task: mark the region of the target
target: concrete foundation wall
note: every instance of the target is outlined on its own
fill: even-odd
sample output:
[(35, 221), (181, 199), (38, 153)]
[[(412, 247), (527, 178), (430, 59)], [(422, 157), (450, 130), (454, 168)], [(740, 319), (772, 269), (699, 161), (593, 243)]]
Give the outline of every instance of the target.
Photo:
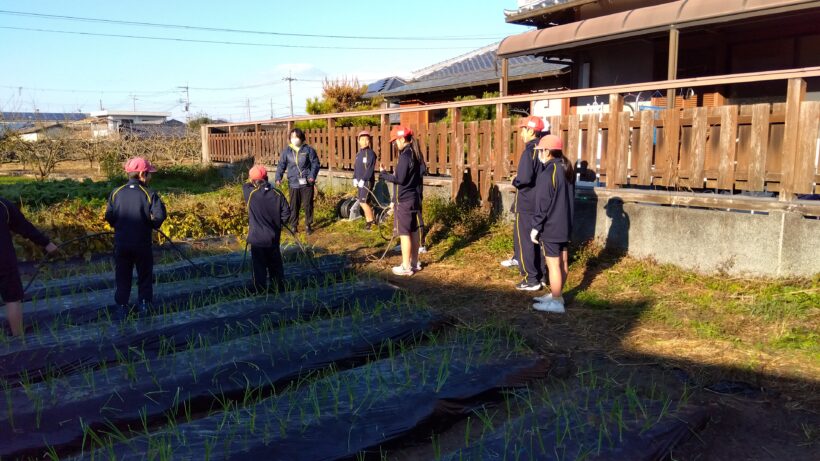
[[(820, 220), (792, 211), (772, 211), (760, 213), (664, 206), (652, 204), (625, 202), (613, 191), (608, 197), (580, 196), (576, 199), (573, 241), (593, 240), (607, 248), (626, 251), (628, 255), (638, 258), (651, 258), (661, 263), (668, 263), (705, 273), (723, 272), (732, 275), (749, 275), (771, 277), (810, 277), (820, 272)], [(503, 209), (508, 210), (514, 197), (514, 188), (508, 186), (502, 188)]]

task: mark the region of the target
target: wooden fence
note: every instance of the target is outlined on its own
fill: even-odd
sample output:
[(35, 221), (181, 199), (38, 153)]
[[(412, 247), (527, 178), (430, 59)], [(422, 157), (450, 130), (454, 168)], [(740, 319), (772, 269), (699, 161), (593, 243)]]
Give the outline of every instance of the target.
[[(621, 93), (610, 93), (609, 113), (550, 117), (551, 131), (563, 137), (566, 155), (572, 160), (585, 161), (607, 188), (630, 187), (652, 187), (691, 190), (770, 192), (779, 193), (781, 200), (792, 200), (798, 194), (817, 193), (820, 126), (820, 102), (805, 100), (805, 79), (789, 77), (786, 103), (657, 110), (646, 110), (636, 113), (624, 109)], [(466, 182), (475, 187), (486, 204), (494, 184), (509, 181), (515, 174), (519, 157), (524, 147), (519, 137), (515, 118), (462, 122), (460, 106), (476, 105), (476, 101), (440, 104), (450, 112), (450, 121), (412, 126), (431, 175), (451, 177), (453, 198)], [(274, 165), (285, 145), (293, 119), (282, 123), (269, 122), (216, 126), (229, 133), (211, 132), (211, 126), (203, 129), (203, 149), (210, 161), (229, 162), (252, 157), (265, 164)], [(328, 122), (328, 128), (307, 130), (307, 142), (317, 150), (324, 168), (331, 170), (352, 170), (357, 149), (357, 133), (364, 128), (374, 135), (374, 145), (381, 162), (388, 168), (395, 163), (395, 154), (388, 141), (389, 130), (388, 111), (376, 111), (381, 117), (381, 125), (374, 127), (335, 127), (333, 116), (315, 116)], [(496, 113), (503, 113), (503, 104), (523, 97), (496, 98)], [(747, 81), (758, 74), (731, 77), (736, 81)], [(693, 85), (729, 80), (716, 77)], [(777, 79), (774, 72), (757, 78)], [(820, 74), (817, 69), (810, 69), (809, 75)], [(579, 90), (569, 90), (566, 95), (574, 95)], [(545, 97), (531, 94), (531, 100)]]
[[(800, 109), (795, 169), (790, 173), (784, 172), (785, 104), (764, 104), (664, 110), (550, 117), (551, 131), (563, 137), (566, 155), (573, 160), (584, 160), (607, 186), (656, 186), (689, 189), (707, 189), (779, 192), (786, 174), (793, 174), (794, 192), (798, 194), (813, 194), (820, 177), (817, 167), (818, 137), (820, 133), (820, 102), (802, 102)], [(500, 120), (451, 123), (443, 122), (412, 126), (431, 175), (452, 177), (454, 194), (466, 180), (475, 185), (485, 200), (492, 183), (510, 180), (514, 176), (523, 146), (513, 119), (505, 118)], [(208, 139), (211, 161), (230, 162), (251, 157), (262, 163), (274, 165), (287, 141), (288, 127), (264, 126), (258, 131), (210, 134)], [(390, 149), (384, 129), (380, 127), (344, 127), (306, 130), (307, 143), (316, 149), (324, 167), (333, 170), (352, 170), (357, 149), (357, 133), (365, 128), (372, 133), (383, 164), (388, 167), (395, 162), (395, 152)]]

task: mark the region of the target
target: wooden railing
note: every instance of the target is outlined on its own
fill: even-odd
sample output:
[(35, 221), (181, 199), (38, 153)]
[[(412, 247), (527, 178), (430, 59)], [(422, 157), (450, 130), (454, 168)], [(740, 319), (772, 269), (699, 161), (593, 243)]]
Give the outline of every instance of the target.
[[(624, 109), (623, 98), (619, 92), (609, 93), (609, 113), (550, 117), (551, 131), (564, 139), (566, 155), (574, 160), (585, 161), (607, 188), (638, 186), (698, 190), (776, 192), (782, 200), (791, 200), (797, 194), (815, 193), (820, 179), (817, 156), (820, 131), (820, 102), (805, 101), (805, 77), (820, 77), (820, 68), (684, 80), (609, 88), (643, 91), (668, 88), (677, 83), (684, 87), (789, 78), (786, 103), (657, 110), (647, 110), (636, 113)], [(411, 124), (431, 174), (451, 177), (454, 197), (465, 181), (472, 183), (486, 202), (494, 184), (509, 180), (514, 176), (523, 146), (514, 120), (508, 117), (476, 122), (461, 122), (461, 107), (497, 103), (497, 113), (503, 114), (504, 104), (524, 100), (522, 96), (425, 106), (423, 110), (449, 109), (450, 121), (415, 126)], [(357, 149), (356, 136), (361, 129), (368, 129), (374, 136), (374, 144), (383, 164), (392, 165), (396, 157), (388, 142), (389, 126), (387, 115), (393, 112), (406, 112), (410, 109), (370, 111), (381, 116), (381, 127), (334, 127), (335, 114), (242, 124), (203, 126), (203, 150), (211, 161), (229, 162), (251, 157), (262, 163), (274, 165), (286, 144), (288, 132), (294, 121), (314, 118), (327, 120), (328, 128), (307, 130), (307, 142), (319, 152), (323, 167), (331, 170), (351, 170)], [(595, 89), (527, 95), (527, 100), (598, 94), (608, 89)], [(215, 127), (227, 128), (228, 133), (211, 133)]]

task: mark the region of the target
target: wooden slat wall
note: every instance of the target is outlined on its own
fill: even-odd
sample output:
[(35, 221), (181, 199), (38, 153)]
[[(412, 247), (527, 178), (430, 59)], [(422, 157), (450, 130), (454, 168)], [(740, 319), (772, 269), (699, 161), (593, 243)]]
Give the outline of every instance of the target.
[[(615, 186), (629, 185), (759, 191), (778, 191), (783, 180), (785, 104), (756, 104), (747, 106), (729, 106), (643, 111), (634, 115), (627, 111), (615, 114), (593, 114), (549, 117), (553, 134), (563, 137), (566, 156), (574, 161), (586, 161), (590, 170), (599, 173), (601, 182), (611, 180)], [(430, 175), (448, 175), (455, 178), (454, 194), (465, 177), (478, 187), (482, 198), (486, 200), (493, 183), (513, 178), (524, 146), (515, 123), (509, 117), (497, 121), (422, 124), (413, 127)], [(396, 154), (389, 144), (389, 125), (373, 127), (335, 127), (332, 140), (328, 129), (307, 129), (307, 142), (317, 150), (323, 167), (338, 170), (352, 170), (358, 149), (357, 134), (364, 128), (373, 134), (373, 144), (382, 164), (389, 168), (395, 164)], [(260, 131), (213, 133), (207, 139), (212, 161), (231, 162), (254, 156), (260, 162), (273, 165), (278, 161), (279, 153), (287, 144), (287, 129), (282, 126), (263, 126)], [(814, 193), (820, 172), (817, 165), (817, 140), (820, 133), (820, 102), (803, 102), (800, 107), (800, 120), (797, 149), (794, 155), (794, 193)], [(336, 157), (330, 158), (331, 146), (335, 146)]]

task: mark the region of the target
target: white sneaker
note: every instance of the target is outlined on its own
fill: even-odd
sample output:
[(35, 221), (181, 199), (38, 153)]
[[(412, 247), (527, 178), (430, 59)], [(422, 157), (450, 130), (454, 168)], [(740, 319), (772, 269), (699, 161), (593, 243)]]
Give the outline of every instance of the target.
[(414, 266), (413, 270), (414, 272), (418, 272), (422, 270), (422, 265), (420, 261)]
[(420, 246), (418, 252), (418, 254), (423, 254), (427, 253), (426, 247), (424, 246)]
[(412, 276), (414, 272), (413, 271), (412, 269), (407, 269), (400, 265), (401, 266), (396, 266), (392, 268), (393, 275), (394, 274), (400, 276)]
[(563, 301), (559, 301), (556, 299), (552, 299), (545, 302), (538, 302), (533, 305), (534, 309), (542, 312), (557, 313), (565, 313), (565, 309)]
[(544, 295), (532, 298), (534, 302), (546, 302), (553, 299), (552, 294), (549, 292)]
[(519, 265), (519, 261), (517, 260), (514, 257), (507, 260), (501, 261), (501, 266), (504, 267), (510, 268), (511, 267), (518, 267)]

